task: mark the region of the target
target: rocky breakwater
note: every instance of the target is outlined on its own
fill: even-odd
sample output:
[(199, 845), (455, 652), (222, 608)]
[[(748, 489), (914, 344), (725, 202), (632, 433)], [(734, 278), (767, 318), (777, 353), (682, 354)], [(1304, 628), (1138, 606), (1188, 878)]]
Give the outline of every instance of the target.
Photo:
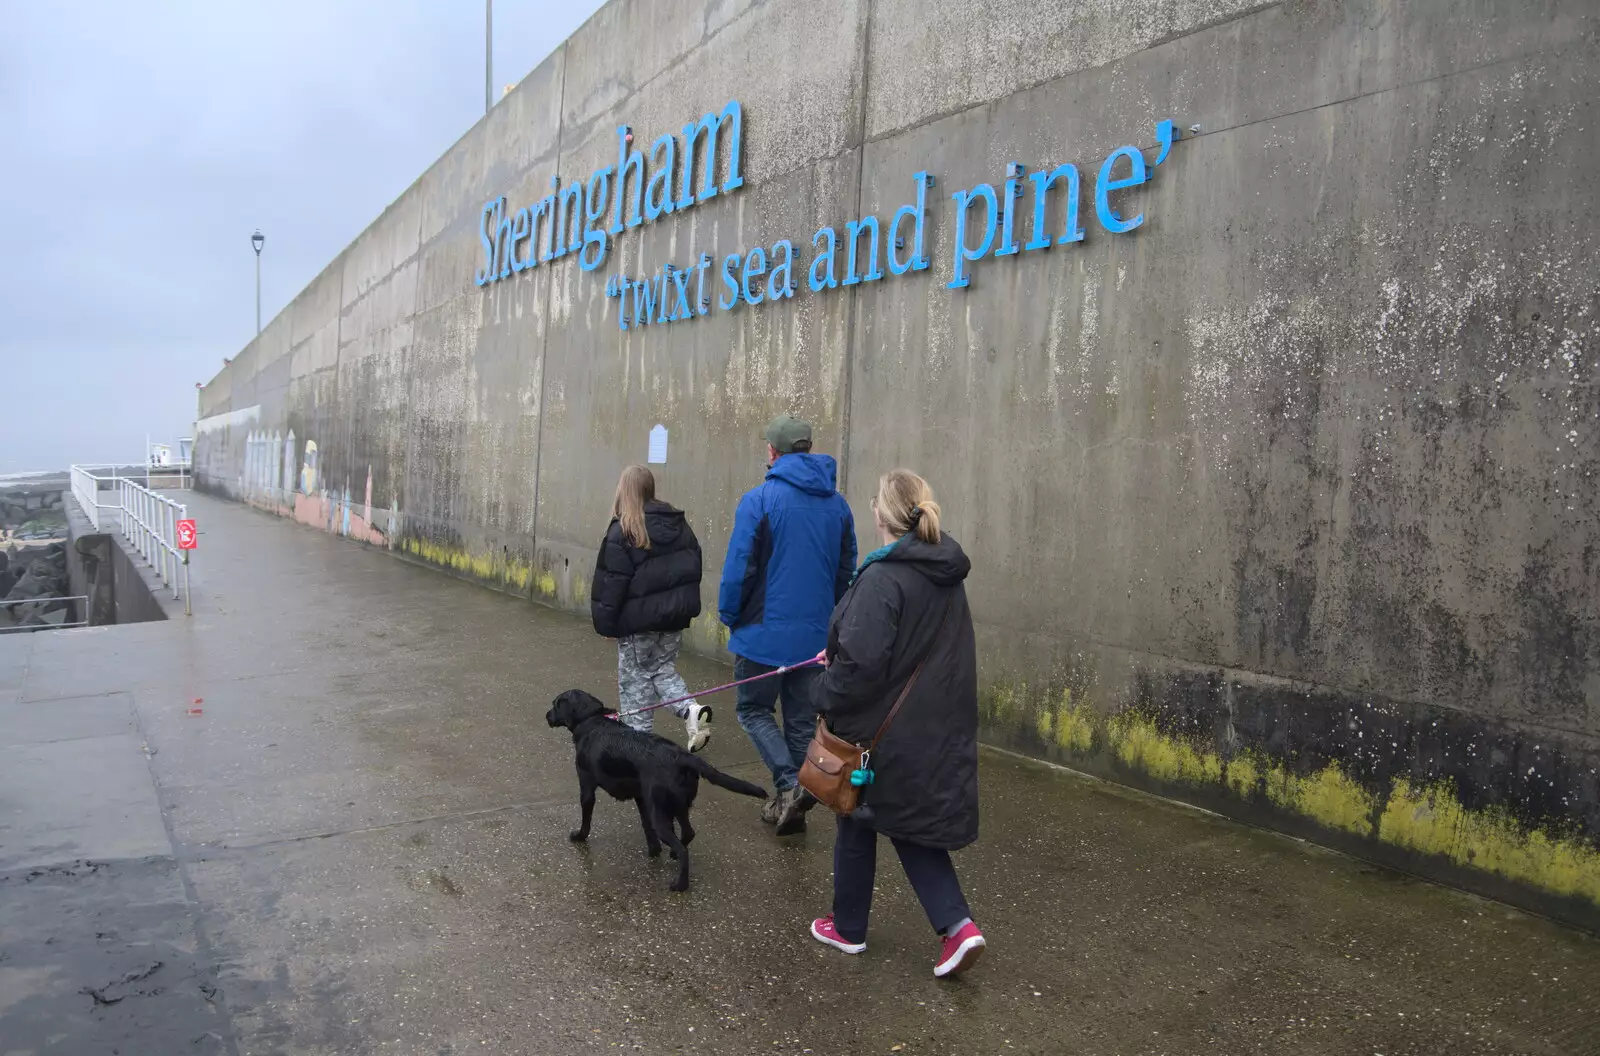
[(0, 631), (57, 626), (74, 620), (72, 603), (63, 599), (70, 594), (65, 547), (67, 528), (64, 493), (58, 488), (48, 488), (32, 483), (0, 488), (0, 602), (18, 602), (22, 604), (0, 604)]
[(0, 632), (28, 628), (41, 629), (73, 622), (73, 603), (65, 599), (69, 591), (65, 542), (54, 542), (42, 547), (23, 548), (14, 544), (0, 553), (0, 603)]
[(0, 490), (0, 548), (10, 544), (63, 539), (66, 535), (65, 495), (59, 490), (47, 490), (34, 486), (22, 486)]

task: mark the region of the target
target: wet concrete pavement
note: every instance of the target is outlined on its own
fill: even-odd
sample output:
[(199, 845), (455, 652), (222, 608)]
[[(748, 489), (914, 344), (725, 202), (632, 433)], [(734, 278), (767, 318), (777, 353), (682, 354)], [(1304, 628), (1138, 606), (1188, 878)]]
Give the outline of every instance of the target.
[[(868, 953), (848, 959), (809, 940), (805, 922), (828, 907), (831, 829), (821, 814), (806, 837), (780, 842), (758, 821), (755, 802), (702, 786), (690, 893), (670, 894), (671, 862), (646, 860), (633, 808), (603, 800), (588, 847), (566, 841), (577, 816), (569, 739), (541, 719), (552, 695), (576, 685), (614, 698), (615, 652), (580, 621), (249, 510), (195, 497), (203, 532), (195, 577), (195, 616), (184, 621), (0, 638), (0, 1056), (19, 1054), (682, 1053), (1543, 1054), (1600, 1052), (1600, 943), (1537, 918), (1306, 845), (997, 752), (983, 755), (983, 840), (956, 860), (992, 949), (973, 975), (951, 984), (931, 978), (936, 942), (886, 848)], [(725, 700), (709, 757), (721, 767), (766, 781)], [(691, 658), (683, 666), (691, 686), (723, 681), (728, 669)]]

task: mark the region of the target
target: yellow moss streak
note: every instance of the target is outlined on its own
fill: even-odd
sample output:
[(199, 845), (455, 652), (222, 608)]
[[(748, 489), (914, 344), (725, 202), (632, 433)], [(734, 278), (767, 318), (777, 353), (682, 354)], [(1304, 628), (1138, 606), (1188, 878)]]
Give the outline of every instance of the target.
[(1307, 775), (1297, 775), (1277, 766), (1267, 777), (1266, 786), (1268, 797), (1275, 805), (1313, 819), (1326, 827), (1353, 833), (1363, 837), (1374, 835), (1372, 819), (1377, 803), (1376, 797), (1343, 772), (1336, 762), (1326, 767)]
[(1379, 799), (1334, 762), (1306, 775), (1298, 773), (1254, 750), (1226, 759), (1208, 746), (1162, 732), (1151, 719), (1129, 711), (1103, 717), (1065, 690), (1057, 700), (1041, 699), (1023, 683), (990, 685), (984, 696), (985, 719), (1004, 725), (1023, 723), (1031, 726), (1042, 745), (1055, 745), (1071, 756), (1106, 750), (1123, 765), (1166, 783), (1217, 788), (1242, 801), (1262, 795), (1278, 809), (1308, 818), (1327, 828), (1445, 858), (1462, 867), (1478, 869), (1561, 896), (1582, 897), (1600, 906), (1600, 852), (1583, 840), (1524, 826), (1504, 811), (1466, 809), (1448, 782), (1425, 787), (1398, 780), (1379, 816)]
[(1539, 830), (1527, 831), (1506, 813), (1494, 810), (1470, 811), (1461, 805), (1450, 782), (1420, 788), (1398, 780), (1387, 805), (1380, 826), (1381, 838), (1395, 845), (1445, 857), (1462, 866), (1480, 869), (1564, 896), (1578, 896), (1600, 904), (1600, 852), (1577, 841), (1554, 836)]
[(1074, 705), (1070, 688), (1063, 690), (1059, 710), (1055, 718), (1055, 741), (1062, 748), (1070, 751), (1087, 752), (1092, 748), (1095, 730), (1095, 717), (1087, 704), (1081, 703)]
[(694, 619), (688, 632), (690, 640), (701, 648), (713, 651), (726, 651), (730, 638), (730, 630), (721, 623), (718, 614), (714, 609), (709, 609)]
[(1220, 783), (1222, 776), (1222, 760), (1216, 753), (1199, 751), (1186, 741), (1164, 734), (1149, 720), (1129, 712), (1123, 712), (1111, 718), (1107, 724), (1108, 742), (1117, 758), (1126, 765), (1143, 771), (1163, 781), (1192, 784)]
[(443, 545), (413, 537), (406, 537), (398, 544), (403, 551), (425, 562), (466, 574), (483, 581), (516, 587), (520, 590), (527, 590), (533, 575), (530, 562), (515, 558), (507, 559), (504, 554), (484, 553), (471, 553), (463, 549)]

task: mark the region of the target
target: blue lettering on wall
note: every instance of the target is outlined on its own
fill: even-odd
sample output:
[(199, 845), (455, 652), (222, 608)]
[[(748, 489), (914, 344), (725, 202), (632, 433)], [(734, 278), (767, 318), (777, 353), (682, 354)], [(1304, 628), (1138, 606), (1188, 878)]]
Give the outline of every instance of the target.
[[(933, 177), (926, 172), (919, 172), (912, 175), (917, 187), (915, 204), (903, 206), (895, 213), (888, 232), (889, 244), (887, 252), (887, 263), (890, 273), (897, 276), (904, 274), (909, 270), (922, 270), (928, 268), (930, 262), (924, 254), (924, 237), (926, 214), (926, 192), (934, 183)], [(912, 235), (911, 254), (908, 260), (901, 261), (896, 251), (904, 246), (905, 236), (902, 230), (902, 222), (908, 219), (912, 221)]]
[[(1144, 217), (1141, 213), (1129, 220), (1124, 220), (1110, 207), (1108, 192), (1141, 185), (1146, 180), (1147, 172), (1143, 154), (1134, 147), (1125, 146), (1116, 149), (1105, 160), (1101, 166), (1096, 184), (1095, 203), (1098, 218), (1103, 227), (1114, 233), (1124, 233), (1134, 230), (1143, 223)], [(1114, 165), (1121, 157), (1129, 160), (1129, 173), (1126, 177), (1113, 178)]]
[[(980, 259), (989, 251), (996, 233), (998, 207), (996, 194), (992, 186), (981, 182), (968, 191), (957, 191), (951, 196), (955, 206), (955, 222), (953, 264), (953, 277), (947, 285), (950, 289), (967, 287), (971, 281), (966, 272), (966, 263)], [(977, 246), (968, 246), (968, 228), (971, 205), (975, 199), (981, 199), (985, 204), (984, 235)]]
[[(481, 288), (573, 252), (583, 272), (603, 267), (614, 237), (742, 188), (742, 107), (732, 102), (682, 126), (681, 135), (662, 134), (644, 151), (637, 149), (629, 126), (618, 126), (617, 163), (596, 169), (586, 180), (550, 178), (551, 193), (531, 205), (512, 209), (504, 197), (487, 200), (480, 211), (479, 234), (483, 257), (474, 279)], [(822, 226), (812, 236), (809, 267), (787, 238), (724, 255), (719, 266), (710, 253), (700, 253), (687, 268), (667, 262), (651, 275), (608, 275), (604, 293), (617, 301), (619, 330), (693, 320), (714, 312), (794, 298), (798, 289), (796, 267), (803, 269), (812, 294), (928, 270), (928, 194), (936, 178), (921, 170), (912, 175), (914, 200), (897, 208), (886, 223), (873, 214), (843, 223), (843, 247), (838, 226)], [(987, 180), (950, 193), (950, 289), (968, 289), (982, 261), (1085, 241), (1081, 204), (1084, 181), (1076, 164), (1062, 163), (1032, 171), (1021, 160), (1007, 163), (1000, 189)], [(1148, 161), (1142, 148), (1130, 144), (1113, 149), (1094, 171), (1093, 214), (1103, 232), (1117, 236), (1140, 229), (1147, 217), (1129, 194), (1152, 179), (1181, 136), (1173, 120), (1156, 125), (1156, 156)], [(720, 279), (721, 295), (714, 297), (706, 282), (713, 270)]]
[[(878, 266), (880, 246), (879, 226), (876, 216), (867, 216), (858, 221), (851, 221), (846, 224), (846, 239), (848, 244), (846, 277), (841, 285), (849, 286), (864, 281), (871, 281), (883, 278), (883, 272)], [(868, 236), (867, 271), (863, 276), (858, 270), (858, 247), (864, 234)]]
[(584, 271), (593, 271), (602, 264), (606, 253), (607, 234), (603, 227), (595, 226), (604, 214), (611, 170), (609, 166), (595, 172), (590, 178), (584, 189), (584, 222), (581, 240), (580, 268)]
[[(1030, 177), (1034, 184), (1032, 236), (1023, 248), (1028, 251), (1048, 248), (1053, 244), (1064, 244), (1083, 240), (1084, 232), (1078, 223), (1080, 188), (1080, 176), (1075, 166), (1065, 163), (1048, 172), (1041, 170)], [(1059, 181), (1065, 181), (1065, 217), (1062, 234), (1057, 243), (1053, 243), (1048, 229), (1047, 206), (1051, 189)]]
[(765, 273), (767, 261), (765, 252), (762, 247), (758, 246), (751, 249), (745, 258), (742, 276), (741, 292), (746, 304), (757, 305), (763, 300), (759, 283), (753, 284), (753, 280), (758, 279)]
[(513, 224), (506, 205), (506, 201), (503, 197), (498, 204), (498, 221), (496, 229), (496, 245), (497, 259), (500, 264), (499, 277), (503, 279), (512, 274), (511, 261)]
[(653, 222), (664, 214), (674, 212), (675, 206), (671, 191), (671, 185), (676, 154), (676, 139), (668, 133), (658, 138), (651, 148), (650, 159), (655, 171), (651, 174), (645, 193), (644, 211), (646, 219)]
[(646, 176), (643, 156), (639, 151), (631, 149), (632, 134), (630, 128), (625, 125), (618, 128), (619, 149), (616, 171), (617, 181), (612, 225), (608, 228), (608, 234), (615, 235), (622, 233), (624, 229), (623, 217), (624, 201), (628, 194), (628, 177), (632, 175), (630, 207), (627, 223), (628, 228), (642, 225), (642, 198)]
[(734, 253), (725, 257), (722, 266), (722, 280), (731, 295), (728, 300), (718, 299), (718, 307), (725, 310), (735, 307), (739, 302), (739, 286), (733, 274), (734, 269), (739, 265), (741, 254)]
[(483, 266), (476, 272), (475, 283), (480, 287), (486, 285), (497, 278), (494, 257), (494, 243), (490, 233), (493, 227), (495, 213), (499, 205), (499, 199), (484, 203), (480, 218), (480, 238), (484, 256)]
[(795, 290), (795, 284), (792, 273), (793, 246), (788, 240), (781, 240), (773, 246), (773, 266), (768, 282), (767, 300), (773, 301), (793, 297)]
[(835, 259), (837, 247), (837, 237), (832, 227), (824, 227), (817, 231), (812, 241), (814, 248), (825, 236), (826, 244), (819, 252), (811, 267), (809, 282), (810, 289), (814, 292), (837, 287), (838, 283), (835, 273)]
[[(628, 230), (742, 188), (742, 106), (735, 100), (684, 125), (681, 144), (674, 134), (661, 135), (646, 153), (636, 148), (630, 126), (617, 127), (617, 163), (594, 170), (586, 179), (550, 177), (552, 192), (533, 204), (511, 210), (503, 197), (485, 202), (479, 221), (485, 260), (474, 276), (476, 285), (486, 286), (572, 253), (578, 254), (580, 270), (593, 271), (603, 266), (613, 238)], [(525, 236), (529, 241), (526, 256), (514, 248)], [(518, 234), (526, 218), (527, 235)], [(680, 193), (674, 199), (674, 180)], [(641, 321), (635, 314), (629, 325)]]
[(529, 211), (524, 207), (517, 211), (511, 237), (510, 263), (513, 273), (521, 272), (530, 266), (529, 261), (518, 255), (518, 245), (528, 238), (531, 225)]

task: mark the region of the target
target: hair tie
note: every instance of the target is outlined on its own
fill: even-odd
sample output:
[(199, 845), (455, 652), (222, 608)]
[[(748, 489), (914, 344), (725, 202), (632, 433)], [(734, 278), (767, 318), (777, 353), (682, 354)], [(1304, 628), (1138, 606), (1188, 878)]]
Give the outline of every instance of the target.
[(924, 513), (923, 508), (919, 505), (913, 507), (910, 514), (909, 521), (911, 527), (916, 527), (922, 518)]

